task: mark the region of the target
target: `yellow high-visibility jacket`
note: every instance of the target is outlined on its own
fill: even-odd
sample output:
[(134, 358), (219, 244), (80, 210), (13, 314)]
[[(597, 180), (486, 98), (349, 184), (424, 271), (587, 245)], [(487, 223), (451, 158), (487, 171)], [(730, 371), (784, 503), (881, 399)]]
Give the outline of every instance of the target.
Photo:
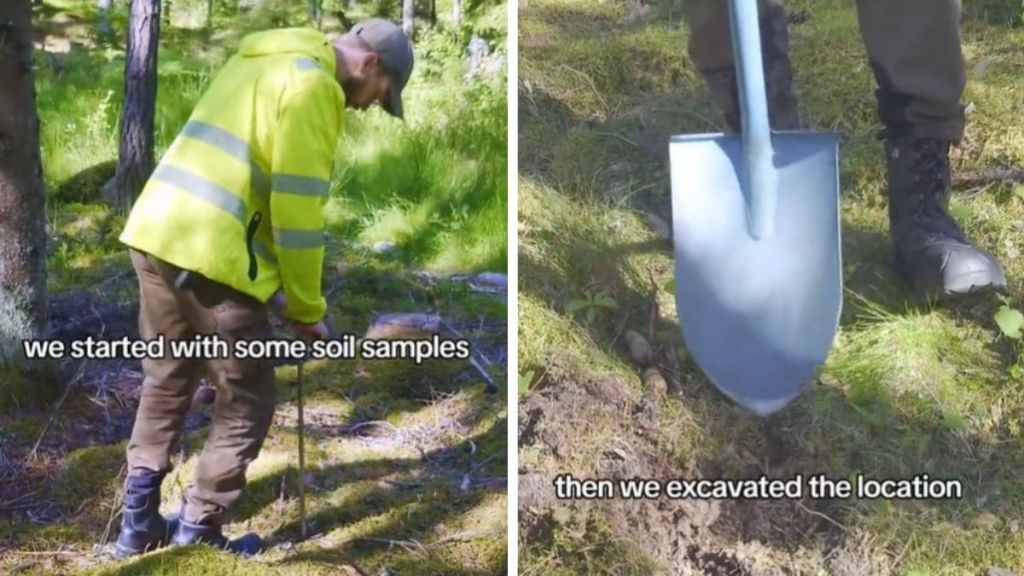
[(198, 103), (186, 125), (168, 149), (134, 205), (119, 240), (129, 246), (267, 302), (275, 292), (282, 289), (287, 299), (286, 318), (311, 324), (323, 318), (327, 307), (321, 292), (324, 245), (324, 221), (322, 210), (329, 192), (334, 155), (344, 111), (344, 94), (335, 77), (336, 64), (334, 50), (324, 35), (314, 29), (279, 29), (252, 34), (243, 39), (238, 53), (229, 60)]

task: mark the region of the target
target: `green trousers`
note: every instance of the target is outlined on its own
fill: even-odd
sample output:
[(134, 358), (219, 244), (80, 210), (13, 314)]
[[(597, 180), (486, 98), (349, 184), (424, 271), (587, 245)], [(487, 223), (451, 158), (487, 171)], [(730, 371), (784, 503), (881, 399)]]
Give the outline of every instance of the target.
[[(856, 0), (861, 34), (877, 84), (876, 99), (885, 138), (920, 137), (956, 142), (963, 137), (964, 113), (960, 102), (966, 82), (965, 67), (960, 42), (959, 22), (961, 11), (961, 0)], [(733, 130), (740, 125), (727, 0), (684, 0), (684, 13), (690, 29), (688, 51)], [(762, 44), (772, 126), (777, 129), (792, 129), (800, 127), (791, 85), (792, 80), (789, 57), (788, 21), (781, 0), (760, 0)], [(828, 50), (827, 39), (823, 38), (821, 50)], [(801, 74), (819, 74), (814, 70), (801, 70)]]
[[(225, 513), (239, 497), (245, 485), (247, 467), (257, 457), (273, 419), (276, 400), (276, 385), (272, 362), (231, 357), (210, 360), (170, 357), (168, 345), (168, 358), (143, 360), (144, 378), (140, 401), (127, 451), (128, 475), (142, 468), (165, 474), (171, 468), (171, 455), (181, 439), (186, 416), (200, 378), (205, 377), (216, 389), (211, 428), (191, 481), (186, 488), (183, 515), (188, 522), (220, 525)], [(272, 336), (267, 307), (253, 298), (218, 283), (200, 278), (191, 290), (176, 290), (174, 282), (180, 270), (155, 258), (133, 250), (130, 254), (140, 286), (140, 335), (144, 340), (163, 335), (166, 340), (177, 339), (190, 340), (197, 335), (216, 335), (231, 348), (238, 339), (266, 339)]]

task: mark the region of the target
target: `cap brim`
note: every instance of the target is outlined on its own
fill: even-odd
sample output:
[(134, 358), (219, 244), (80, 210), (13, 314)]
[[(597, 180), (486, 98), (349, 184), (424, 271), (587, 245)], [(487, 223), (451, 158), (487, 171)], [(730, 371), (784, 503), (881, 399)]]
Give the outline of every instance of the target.
[(403, 108), (402, 104), (401, 91), (392, 90), (390, 94), (390, 98), (388, 102), (384, 103), (384, 109), (391, 115), (398, 118), (403, 119)]

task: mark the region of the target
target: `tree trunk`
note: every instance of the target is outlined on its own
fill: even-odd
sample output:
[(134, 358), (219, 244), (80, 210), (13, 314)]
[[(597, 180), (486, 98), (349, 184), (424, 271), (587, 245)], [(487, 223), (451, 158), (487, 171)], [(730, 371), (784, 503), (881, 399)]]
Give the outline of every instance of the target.
[(458, 28), (461, 24), (461, 4), (460, 0), (452, 0), (452, 21), (453, 27)]
[(212, 23), (214, 7), (214, 3), (213, 0), (207, 0), (207, 10), (206, 29), (212, 29)]
[(431, 27), (435, 27), (437, 22), (436, 5), (436, 0), (430, 0), (430, 17)]
[(120, 139), (119, 160), (115, 178), (117, 205), (126, 212), (141, 190), (154, 167), (154, 145), (153, 140), (155, 105), (157, 90), (157, 59), (160, 22), (160, 0), (132, 0), (128, 34), (123, 105), (120, 121)]
[(39, 123), (36, 109), (33, 73), (33, 47), (31, 39), (31, 0), (2, 0), (0, 4), (0, 365), (10, 360), (19, 363), (23, 359), (21, 340), (42, 337), (47, 322), (45, 257), (46, 251), (46, 228), (45, 200), (39, 142)]
[(414, 0), (403, 0), (402, 17), (402, 28), (406, 35), (412, 38), (414, 29), (414, 21), (415, 15)]

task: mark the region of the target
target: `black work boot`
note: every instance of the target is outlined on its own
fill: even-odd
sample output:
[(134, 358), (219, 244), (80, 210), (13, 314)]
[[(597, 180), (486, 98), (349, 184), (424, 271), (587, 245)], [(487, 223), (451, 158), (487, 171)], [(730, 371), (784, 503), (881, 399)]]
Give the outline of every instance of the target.
[(115, 546), (115, 555), (120, 558), (136, 555), (164, 546), (168, 542), (169, 534), (167, 521), (159, 514), (160, 496), (160, 485), (164, 475), (144, 469), (141, 473), (137, 472), (126, 479), (125, 502), (120, 533)]
[(185, 546), (195, 544), (204, 544), (245, 556), (250, 556), (259, 553), (263, 547), (262, 539), (254, 533), (248, 533), (234, 540), (230, 540), (223, 534), (219, 525), (209, 524), (197, 524), (186, 521), (180, 514), (175, 516), (174, 521), (176, 529), (171, 538), (171, 544)]
[(907, 137), (890, 139), (885, 142), (888, 176), (890, 229), (897, 266), (920, 300), (942, 300), (986, 290), (1004, 288), (1006, 276), (993, 254), (974, 246), (948, 212), (950, 188), (949, 143), (932, 139)]

